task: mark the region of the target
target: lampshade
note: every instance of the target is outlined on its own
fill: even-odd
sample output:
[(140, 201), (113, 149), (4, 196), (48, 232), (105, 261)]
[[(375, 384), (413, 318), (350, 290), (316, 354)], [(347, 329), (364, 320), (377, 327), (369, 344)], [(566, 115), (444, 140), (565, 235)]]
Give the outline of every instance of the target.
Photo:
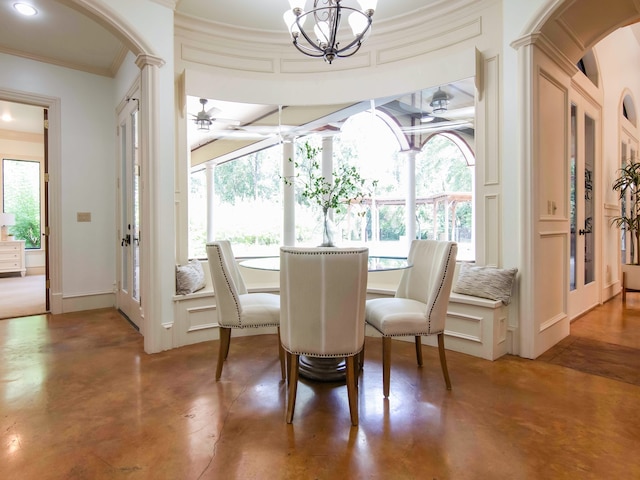
[(15, 225), (15, 215), (11, 213), (6, 213), (2, 212), (1, 214), (0, 212), (0, 226), (10, 226)]

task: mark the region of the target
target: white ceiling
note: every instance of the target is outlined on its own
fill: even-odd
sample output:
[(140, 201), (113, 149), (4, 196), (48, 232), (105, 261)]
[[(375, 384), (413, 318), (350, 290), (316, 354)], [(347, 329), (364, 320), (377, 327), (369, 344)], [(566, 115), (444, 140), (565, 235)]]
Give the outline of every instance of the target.
[[(113, 76), (119, 67), (126, 50), (122, 42), (90, 18), (75, 10), (72, 0), (21, 0), (34, 6), (38, 11), (37, 16), (27, 17), (19, 15), (12, 6), (18, 0), (0, 0), (0, 17), (3, 21), (0, 30), (0, 52), (11, 54), (105, 76)], [(282, 32), (283, 38), (289, 36), (281, 16), (289, 7), (288, 0), (177, 0), (176, 15), (249, 29)], [(41, 109), (0, 102), (0, 116), (5, 112), (11, 113), (14, 120), (9, 123), (0, 120), (0, 128), (22, 131), (42, 132)], [(379, 0), (373, 23), (392, 19), (437, 4), (442, 4), (444, 0)], [(355, 4), (354, 0), (344, 0), (345, 4)], [(194, 108), (190, 104), (188, 111), (193, 112)], [(200, 107), (196, 100), (196, 110)]]

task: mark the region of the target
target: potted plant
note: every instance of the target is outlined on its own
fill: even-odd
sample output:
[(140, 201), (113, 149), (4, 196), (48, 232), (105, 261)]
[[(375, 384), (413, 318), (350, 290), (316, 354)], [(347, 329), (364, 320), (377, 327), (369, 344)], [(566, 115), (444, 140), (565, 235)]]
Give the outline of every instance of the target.
[[(301, 187), (301, 195), (322, 209), (323, 219), (323, 243), (319, 246), (335, 247), (334, 230), (329, 213), (332, 211), (341, 214), (343, 206), (362, 202), (370, 193), (371, 189), (377, 185), (377, 181), (369, 182), (360, 175), (357, 169), (353, 166), (342, 165), (333, 171), (332, 181), (327, 180), (321, 173), (320, 165), (316, 157), (322, 150), (312, 146), (306, 141), (301, 147), (307, 170), (304, 176), (297, 174), (294, 179), (284, 177), (285, 184), (294, 186), (294, 180), (298, 180)], [(302, 165), (290, 159), (298, 170)]]
[(622, 265), (623, 279), (623, 299), (625, 298), (627, 290), (640, 290), (640, 176), (640, 163), (634, 162), (628, 162), (623, 167), (618, 170), (619, 174), (614, 181), (612, 188), (617, 192), (624, 206), (624, 210), (621, 215), (612, 218), (610, 223), (629, 233), (630, 243), (630, 263)]

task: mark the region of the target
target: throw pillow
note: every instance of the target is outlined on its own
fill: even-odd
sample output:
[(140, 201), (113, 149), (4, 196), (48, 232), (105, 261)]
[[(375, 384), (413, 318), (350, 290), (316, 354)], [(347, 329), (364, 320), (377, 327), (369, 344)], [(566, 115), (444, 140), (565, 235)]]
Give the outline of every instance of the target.
[(192, 293), (205, 287), (204, 272), (201, 263), (197, 260), (192, 260), (186, 265), (180, 266), (176, 266), (176, 293), (182, 295)]
[(514, 279), (517, 272), (517, 268), (503, 269), (487, 266), (473, 266), (462, 263), (459, 268), (459, 272), (457, 281), (452, 291), (456, 293), (462, 294), (495, 300), (500, 300), (507, 306), (510, 302)]

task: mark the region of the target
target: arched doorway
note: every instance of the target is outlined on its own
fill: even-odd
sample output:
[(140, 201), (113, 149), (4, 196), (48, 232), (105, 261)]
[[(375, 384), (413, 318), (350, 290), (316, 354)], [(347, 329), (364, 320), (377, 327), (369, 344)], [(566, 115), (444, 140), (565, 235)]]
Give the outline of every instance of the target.
[[(590, 49), (612, 32), (640, 17), (640, 8), (633, 1), (619, 0), (609, 4), (588, 0), (582, 2), (550, 1), (524, 32), (524, 36), (511, 45), (517, 50), (522, 67), (519, 72), (521, 89), (518, 93), (521, 109), (516, 116), (526, 120), (520, 123), (520, 149), (518, 153), (522, 188), (526, 193), (522, 198), (522, 213), (518, 221), (524, 238), (528, 239), (522, 246), (520, 254), (521, 271), (520, 276), (520, 355), (533, 359), (569, 334), (569, 324), (573, 315), (570, 300), (569, 244), (571, 212), (567, 185), (570, 176), (568, 160), (571, 156), (571, 97), (580, 89), (572, 82), (579, 71), (577, 64)], [(604, 263), (603, 251), (608, 250), (603, 206), (608, 198), (607, 165), (601, 163), (612, 143), (603, 137), (607, 111), (604, 98), (596, 88), (586, 87), (588, 110), (592, 120), (596, 172), (602, 173), (595, 183), (595, 225), (599, 226), (599, 232), (595, 238), (595, 266), (593, 273), (597, 286), (593, 299), (598, 304), (607, 294), (607, 288), (615, 289), (615, 283), (608, 285), (606, 274), (619, 265)]]

